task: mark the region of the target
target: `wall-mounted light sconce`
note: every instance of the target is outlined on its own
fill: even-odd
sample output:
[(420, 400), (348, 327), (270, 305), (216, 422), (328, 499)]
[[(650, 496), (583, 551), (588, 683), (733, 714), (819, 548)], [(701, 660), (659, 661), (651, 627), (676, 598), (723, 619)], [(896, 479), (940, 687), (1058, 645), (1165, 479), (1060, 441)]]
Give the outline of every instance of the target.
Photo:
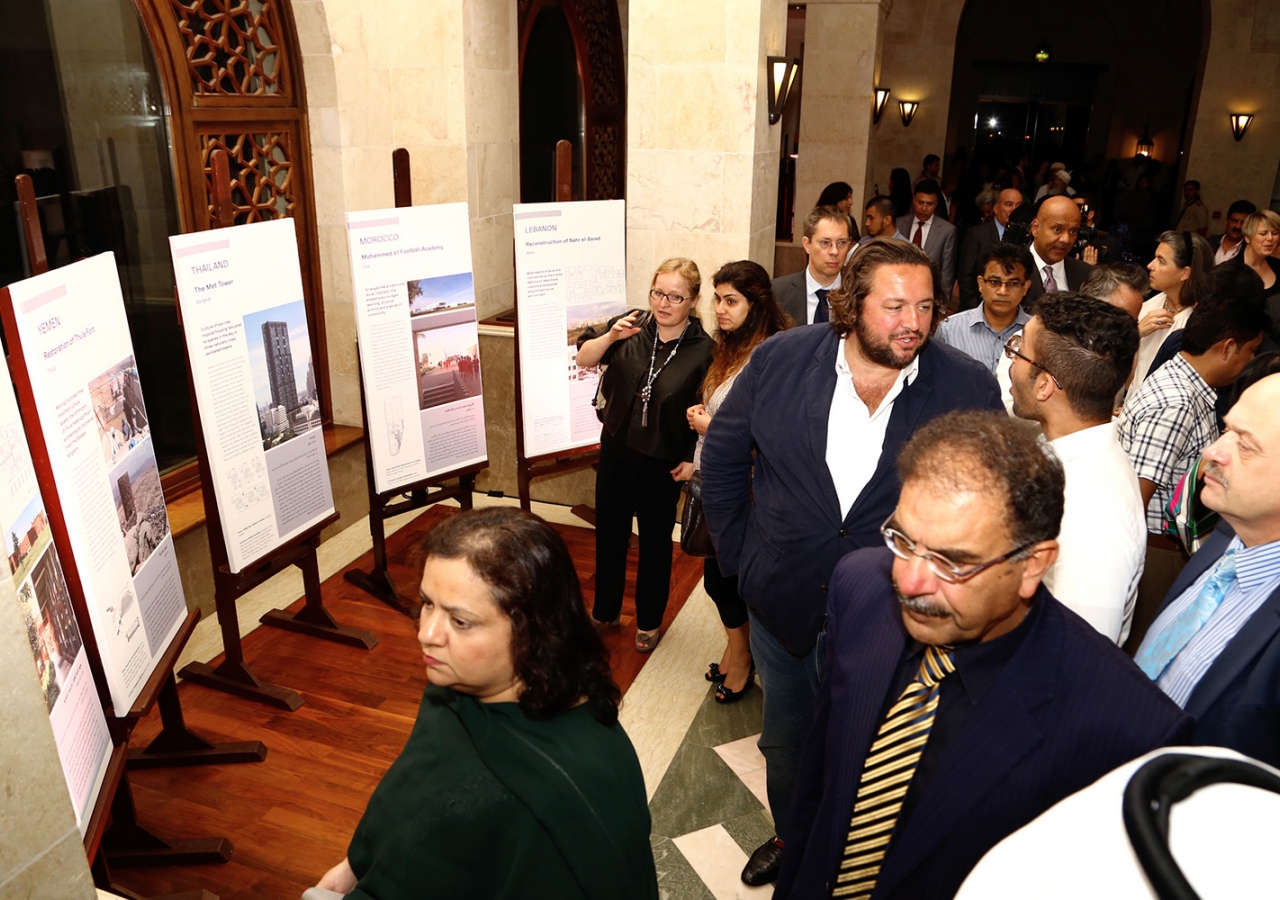
[(1137, 143), (1136, 154), (1150, 159), (1153, 155), (1155, 147), (1154, 142), (1150, 134), (1149, 122), (1144, 129), (1143, 135)]
[(876, 88), (874, 92), (873, 124), (879, 124), (890, 93), (890, 89), (886, 88)]
[(911, 101), (899, 101), (899, 107), (901, 119), (904, 127), (908, 127), (911, 123), (919, 107), (919, 102)]
[(767, 62), (768, 89), (769, 93), (768, 106), (769, 124), (776, 124), (780, 119), (800, 65), (799, 58), (792, 58), (769, 56)]
[(1254, 117), (1254, 114), (1231, 114), (1230, 118), (1233, 137), (1237, 142), (1241, 141), (1249, 125)]

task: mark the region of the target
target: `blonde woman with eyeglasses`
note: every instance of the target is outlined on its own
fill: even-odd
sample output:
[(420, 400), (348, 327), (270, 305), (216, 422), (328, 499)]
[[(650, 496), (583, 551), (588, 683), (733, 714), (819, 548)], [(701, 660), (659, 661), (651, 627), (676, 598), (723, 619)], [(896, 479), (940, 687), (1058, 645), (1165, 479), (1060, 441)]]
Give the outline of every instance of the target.
[(633, 516), (639, 525), (639, 555), (636, 585), (636, 650), (649, 653), (657, 644), (669, 594), (672, 558), (671, 543), (681, 485), (692, 476), (697, 434), (689, 429), (685, 411), (699, 401), (698, 391), (711, 363), (714, 346), (695, 313), (702, 279), (694, 261), (677, 257), (661, 263), (651, 281), (648, 310), (633, 310), (609, 321), (603, 333), (589, 328), (578, 340), (577, 366), (606, 365), (597, 401), (597, 414), (603, 424), (596, 484), (596, 580), (592, 616), (600, 629), (619, 625), (626, 574), (626, 560)]

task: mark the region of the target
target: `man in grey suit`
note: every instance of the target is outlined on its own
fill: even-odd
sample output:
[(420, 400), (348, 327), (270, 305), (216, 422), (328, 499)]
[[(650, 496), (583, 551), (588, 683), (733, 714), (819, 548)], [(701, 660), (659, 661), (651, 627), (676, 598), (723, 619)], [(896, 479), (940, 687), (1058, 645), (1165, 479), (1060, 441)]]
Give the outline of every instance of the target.
[(830, 321), (827, 295), (840, 287), (842, 266), (853, 243), (851, 221), (848, 215), (835, 206), (818, 206), (811, 211), (804, 222), (802, 244), (808, 256), (808, 262), (804, 270), (774, 279), (772, 285), (775, 297), (782, 309), (788, 313), (798, 326)]
[(976, 309), (983, 302), (977, 280), (979, 274), (977, 260), (982, 251), (988, 246), (1002, 241), (1011, 214), (1023, 201), (1022, 193), (1014, 188), (1006, 188), (999, 193), (997, 202), (993, 208), (994, 217), (968, 230), (961, 248), (959, 274), (960, 310)]
[(1075, 246), (1081, 224), (1081, 210), (1070, 197), (1063, 195), (1048, 196), (1041, 201), (1031, 225), (1032, 243), (1030, 247), (1035, 265), (1030, 278), (1031, 284), (1023, 303), (1024, 310), (1032, 314), (1035, 302), (1047, 291), (1079, 291), (1094, 268), (1088, 264), (1068, 256)]
[(934, 180), (925, 179), (914, 188), (912, 213), (897, 219), (897, 230), (908, 238), (910, 242), (922, 248), (938, 267), (943, 293), (944, 303), (949, 301), (956, 274), (957, 240), (957, 231), (954, 226), (934, 214), (940, 192), (938, 185)]

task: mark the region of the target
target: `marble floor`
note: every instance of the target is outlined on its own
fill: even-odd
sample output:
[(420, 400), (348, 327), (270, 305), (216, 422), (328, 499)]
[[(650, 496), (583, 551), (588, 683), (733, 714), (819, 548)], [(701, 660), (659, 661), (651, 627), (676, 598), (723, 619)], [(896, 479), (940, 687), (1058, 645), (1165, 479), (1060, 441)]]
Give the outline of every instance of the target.
[[(724, 634), (713, 604), (699, 583), (625, 694), (619, 716), (637, 751), (645, 777), (653, 821), (652, 839), (662, 900), (722, 900), (771, 897), (772, 887), (748, 888), (738, 877), (750, 851), (773, 835), (764, 788), (764, 762), (755, 745), (761, 722), (761, 692), (756, 686), (734, 705), (715, 704), (712, 686), (702, 678), (708, 662), (719, 658), (724, 646)], [(262, 612), (291, 603), (302, 594), (301, 576), (289, 570), (272, 579), (238, 601), (242, 632), (255, 628)], [(328, 578), (370, 549), (367, 520), (361, 520), (323, 544), (319, 551), (321, 578)], [(222, 651), (216, 618), (201, 620), (178, 665), (191, 660), (207, 661)], [(549, 521), (584, 526), (566, 507), (534, 502), (532, 510)], [(515, 499), (475, 495), (475, 505), (519, 505)], [(411, 516), (387, 522), (391, 533), (413, 520)]]

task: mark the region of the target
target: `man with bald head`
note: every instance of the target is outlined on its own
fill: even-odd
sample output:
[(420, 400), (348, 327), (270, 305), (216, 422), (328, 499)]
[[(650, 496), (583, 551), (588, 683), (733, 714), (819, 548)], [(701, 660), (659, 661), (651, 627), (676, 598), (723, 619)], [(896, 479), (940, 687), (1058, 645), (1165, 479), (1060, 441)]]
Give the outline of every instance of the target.
[(993, 217), (967, 231), (961, 252), (959, 278), (961, 310), (973, 309), (980, 305), (982, 299), (977, 280), (978, 274), (977, 259), (986, 247), (1002, 240), (1011, 214), (1024, 201), (1021, 192), (1013, 188), (1008, 188), (1001, 191), (993, 208)]
[(1043, 293), (1064, 290), (1079, 291), (1093, 269), (1088, 264), (1068, 257), (1075, 244), (1081, 226), (1081, 213), (1074, 201), (1067, 195), (1046, 196), (1040, 204), (1031, 225), (1032, 243), (1030, 248), (1035, 266), (1031, 279), (1031, 285), (1023, 303), (1024, 309), (1032, 313), (1035, 302)]
[(1134, 659), (1141, 669), (1174, 701), (1197, 720), (1194, 742), (1228, 747), (1274, 766), (1280, 765), (1280, 420), (1273, 411), (1280, 406), (1280, 374), (1269, 374), (1249, 386), (1227, 414), (1225, 432), (1205, 450), (1203, 504), (1221, 514), (1222, 521), (1178, 576)]

